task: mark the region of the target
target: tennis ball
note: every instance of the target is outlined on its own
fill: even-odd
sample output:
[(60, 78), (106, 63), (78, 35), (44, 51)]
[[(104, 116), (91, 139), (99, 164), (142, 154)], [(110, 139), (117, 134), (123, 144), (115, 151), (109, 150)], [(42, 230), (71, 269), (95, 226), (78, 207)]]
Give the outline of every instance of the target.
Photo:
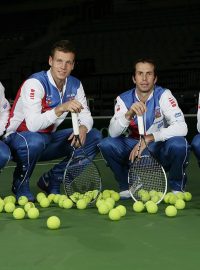
[(20, 220), (18, 219), (23, 219), (25, 216), (25, 212), (23, 208), (17, 207), (19, 208), (15, 208), (15, 210), (13, 212), (13, 216), (14, 218)]
[(120, 200), (120, 196), (118, 192), (112, 192), (111, 194), (111, 198), (113, 198), (115, 202), (119, 201)]
[(43, 199), (42, 197), (39, 203), (41, 207), (45, 208), (49, 207), (50, 203), (49, 199), (47, 197), (43, 197)]
[(155, 190), (150, 190), (149, 193), (149, 194), (152, 198), (154, 195), (157, 195), (157, 191)]
[(163, 200), (165, 203), (169, 203), (170, 194), (167, 193), (167, 195), (166, 193), (164, 197)]
[(96, 204), (97, 209), (101, 204), (105, 202), (103, 199), (97, 199)]
[(98, 208), (98, 212), (103, 215), (108, 214), (110, 210), (107, 204), (103, 203), (101, 203)]
[(184, 192), (184, 200), (187, 201), (191, 201), (192, 197), (192, 194), (189, 192)]
[(15, 204), (12, 202), (7, 202), (4, 206), (4, 208), (5, 212), (10, 213), (12, 213), (13, 212), (15, 208)]
[(184, 200), (184, 193), (180, 191), (181, 192), (178, 192), (175, 194), (178, 199), (180, 199)]
[(104, 190), (102, 194), (103, 199), (106, 199), (110, 197), (110, 191), (108, 190)]
[(85, 209), (87, 206), (87, 202), (83, 199), (79, 199), (76, 203), (76, 207), (81, 210)]
[(109, 210), (113, 209), (114, 207), (113, 203), (109, 201), (106, 201), (105, 199), (105, 204), (108, 206)]
[(169, 217), (173, 217), (177, 215), (177, 210), (175, 206), (171, 205), (169, 206), (167, 206), (165, 210), (165, 214)]
[(112, 209), (115, 205), (115, 200), (113, 198), (109, 197), (110, 198), (106, 198), (105, 201), (106, 203), (110, 203), (112, 205)]
[(135, 212), (139, 212), (138, 213), (143, 211), (145, 207), (143, 202), (141, 201), (137, 201), (133, 203), (133, 209)]
[(10, 195), (11, 196), (6, 196), (4, 199), (4, 203), (11, 202), (13, 202), (15, 205), (16, 201), (16, 198), (14, 196)]
[(159, 201), (160, 197), (158, 195), (154, 195), (151, 197), (151, 201), (152, 201), (156, 203)]
[(119, 205), (115, 208), (119, 210), (121, 216), (125, 216), (126, 214), (126, 207), (122, 205)]
[(29, 209), (36, 206), (34, 204), (33, 202), (29, 202), (24, 205), (24, 209), (27, 213)]
[(27, 213), (28, 217), (31, 219), (37, 219), (39, 216), (39, 210), (37, 208), (33, 207), (29, 209)]
[(73, 207), (73, 203), (72, 200), (71, 200), (67, 198), (67, 200), (66, 198), (63, 202), (63, 208), (68, 209), (72, 208)]
[(47, 198), (48, 198), (50, 202), (52, 202), (55, 196), (56, 195), (52, 193), (48, 195)]
[(45, 193), (41, 192), (39, 192), (36, 196), (37, 203), (38, 201), (40, 204), (41, 199), (46, 197)]
[(177, 199), (175, 205), (176, 209), (184, 209), (186, 204), (185, 205), (185, 201), (182, 199)]
[(58, 203), (61, 196), (60, 194), (55, 194), (54, 199), (53, 197), (53, 202), (56, 203)]
[(20, 196), (18, 200), (18, 204), (21, 206), (23, 206), (28, 202), (28, 198), (25, 196)]
[(59, 218), (56, 216), (52, 216), (48, 218), (47, 221), (47, 227), (50, 229), (54, 229), (52, 230), (57, 229), (59, 228), (61, 223)]
[(121, 216), (120, 211), (118, 209), (114, 208), (110, 210), (108, 216), (109, 214), (109, 218), (113, 221), (116, 221), (120, 220)]
[(147, 204), (146, 208), (148, 213), (153, 214), (157, 213), (158, 211), (158, 205), (154, 202), (152, 201), (151, 203)]
[(148, 192), (147, 191), (143, 193), (142, 192), (141, 199), (144, 203), (145, 202), (149, 200), (150, 200), (151, 197), (150, 196)]
[(175, 204), (175, 203), (177, 199), (176, 195), (175, 194), (171, 194), (169, 197), (169, 203), (171, 204)]

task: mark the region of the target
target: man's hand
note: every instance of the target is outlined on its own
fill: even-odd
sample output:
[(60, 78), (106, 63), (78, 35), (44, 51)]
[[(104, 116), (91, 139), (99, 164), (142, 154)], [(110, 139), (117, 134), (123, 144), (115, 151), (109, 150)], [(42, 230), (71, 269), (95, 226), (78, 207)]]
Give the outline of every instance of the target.
[(79, 113), (83, 108), (83, 107), (81, 103), (75, 99), (68, 101), (60, 105), (55, 108), (55, 112), (58, 118), (60, 116), (65, 112), (72, 112)]
[(131, 120), (133, 117), (133, 116), (137, 115), (141, 115), (140, 116), (144, 114), (147, 110), (146, 105), (142, 102), (137, 102), (133, 103), (129, 110), (126, 112), (125, 116), (127, 120)]

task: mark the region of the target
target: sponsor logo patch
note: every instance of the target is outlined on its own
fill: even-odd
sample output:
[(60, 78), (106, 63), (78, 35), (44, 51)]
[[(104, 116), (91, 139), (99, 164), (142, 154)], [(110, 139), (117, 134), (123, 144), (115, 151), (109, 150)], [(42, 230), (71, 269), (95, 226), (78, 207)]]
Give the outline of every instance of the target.
[(34, 99), (35, 94), (35, 90), (33, 89), (31, 89), (30, 92), (30, 99)]
[(155, 118), (157, 118), (161, 117), (160, 107), (156, 107), (155, 110)]
[(169, 101), (172, 107), (176, 107), (176, 103), (174, 99), (173, 98), (169, 98)]

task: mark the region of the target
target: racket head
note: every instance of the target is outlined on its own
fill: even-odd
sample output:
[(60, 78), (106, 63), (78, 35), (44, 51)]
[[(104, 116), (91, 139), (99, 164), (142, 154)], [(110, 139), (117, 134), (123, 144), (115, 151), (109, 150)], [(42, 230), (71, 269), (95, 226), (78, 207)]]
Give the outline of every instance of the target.
[(84, 155), (76, 156), (72, 155), (72, 157), (69, 161), (65, 169), (64, 173), (63, 182), (64, 190), (67, 196), (75, 203), (81, 198), (86, 198), (87, 202), (87, 206), (93, 206), (102, 190), (102, 182), (99, 170), (93, 160)]
[(164, 169), (160, 164), (153, 156), (149, 155), (144, 155), (139, 158), (136, 158), (132, 164), (131, 164), (128, 175), (129, 192), (134, 201), (139, 201), (137, 200), (143, 201), (142, 196), (142, 192), (145, 191), (149, 191), (147, 192), (154, 191), (159, 192), (159, 198), (156, 203), (160, 203), (163, 199), (166, 193), (167, 189), (167, 177)]

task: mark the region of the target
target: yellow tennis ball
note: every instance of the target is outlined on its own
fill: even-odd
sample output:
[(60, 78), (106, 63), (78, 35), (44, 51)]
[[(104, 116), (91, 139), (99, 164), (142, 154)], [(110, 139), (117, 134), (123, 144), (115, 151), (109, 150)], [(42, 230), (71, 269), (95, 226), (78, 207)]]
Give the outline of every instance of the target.
[(61, 224), (60, 219), (56, 216), (52, 216), (48, 218), (47, 221), (47, 227), (50, 229), (54, 229), (52, 230), (57, 229), (59, 228)]
[(109, 197), (110, 198), (106, 198), (105, 201), (106, 203), (110, 203), (112, 205), (112, 209), (115, 205), (115, 200), (113, 198)]
[(111, 199), (112, 197), (115, 201), (116, 202), (120, 200), (120, 196), (118, 192), (112, 192), (111, 195)]
[(49, 199), (47, 197), (43, 197), (43, 199), (42, 197), (39, 203), (42, 208), (46, 208), (49, 207), (50, 203)]
[(178, 199), (184, 199), (184, 193), (180, 191), (181, 192), (178, 192), (175, 194)]
[(53, 193), (50, 194), (46, 197), (48, 198), (50, 202), (52, 202), (55, 196), (55, 194), (51, 194)]
[(68, 209), (72, 208), (73, 207), (73, 203), (72, 200), (68, 199), (65, 199), (63, 202), (63, 208)]
[(187, 201), (191, 201), (192, 199), (192, 194), (189, 192), (184, 192), (184, 200)]
[(45, 198), (46, 197), (45, 193), (41, 192), (39, 192), (36, 196), (37, 203), (38, 202), (40, 202), (42, 198)]
[(12, 195), (8, 196), (7, 195), (4, 199), (4, 203), (11, 202), (13, 202), (15, 205), (16, 201), (16, 198)]
[(13, 212), (15, 208), (15, 204), (12, 202), (7, 202), (4, 206), (4, 208), (5, 212), (10, 213), (12, 213)]
[(151, 197), (151, 201), (152, 201), (156, 203), (159, 201), (160, 197), (158, 195), (154, 195)]
[(150, 190), (149, 193), (150, 196), (152, 197), (156, 195), (157, 195), (157, 191), (155, 190)]
[(109, 214), (109, 218), (113, 221), (116, 221), (120, 220), (121, 216), (120, 211), (118, 209), (114, 208), (110, 210), (108, 216)]
[(169, 205), (171, 206), (167, 206), (165, 210), (165, 214), (169, 217), (173, 217), (177, 215), (177, 210), (175, 206), (173, 205)]
[(109, 198), (110, 196), (110, 191), (108, 190), (104, 190), (102, 194), (103, 199)]
[(59, 194), (55, 194), (54, 199), (53, 197), (53, 202), (56, 203), (58, 203), (61, 195)]
[(13, 217), (18, 220), (23, 219), (25, 216), (25, 212), (23, 208), (17, 207), (19, 208), (15, 208), (15, 210), (13, 212)]
[(20, 196), (18, 200), (18, 204), (21, 206), (23, 206), (28, 202), (28, 198), (25, 196)]
[(107, 204), (105, 203), (101, 203), (98, 208), (98, 212), (103, 215), (108, 214), (110, 210)]
[(138, 212), (142, 212), (145, 208), (145, 206), (143, 202), (141, 201), (137, 201), (133, 203), (133, 209), (134, 211), (140, 213)]
[(150, 200), (151, 197), (150, 196), (148, 192), (147, 191), (143, 193), (142, 192), (141, 199), (144, 203), (145, 202), (149, 200)]
[(83, 210), (84, 209), (87, 207), (87, 202), (83, 199), (79, 199), (76, 203), (76, 204), (77, 209)]
[(2, 212), (4, 208), (4, 205), (2, 204), (0, 204), (0, 212)]
[(122, 205), (119, 205), (115, 208), (119, 210), (121, 216), (125, 216), (126, 214), (126, 207)]
[(39, 216), (39, 210), (37, 208), (33, 207), (29, 209), (27, 213), (28, 217), (31, 219), (37, 219)]
[(176, 210), (177, 209), (184, 209), (186, 204), (184, 203), (186, 202), (182, 199), (177, 199), (175, 203)]
[(177, 199), (176, 195), (175, 194), (171, 194), (169, 197), (169, 203), (171, 204), (175, 204), (175, 203)]
[(148, 213), (153, 214), (157, 213), (158, 211), (158, 206), (155, 202), (151, 201), (153, 202), (147, 204), (146, 208)]
[(29, 202), (24, 205), (24, 209), (27, 213), (29, 209), (36, 206), (34, 204), (33, 202)]

